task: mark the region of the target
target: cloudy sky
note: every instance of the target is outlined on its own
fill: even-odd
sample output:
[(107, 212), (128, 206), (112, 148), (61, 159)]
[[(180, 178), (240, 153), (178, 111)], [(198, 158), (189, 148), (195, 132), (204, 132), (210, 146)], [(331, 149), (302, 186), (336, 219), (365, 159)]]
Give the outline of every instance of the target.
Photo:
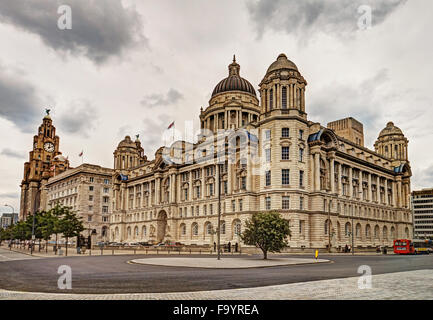
[[(0, 211), (8, 211), (4, 203), (19, 207), (19, 187), (23, 173), (23, 165), (32, 147), (32, 139), (48, 105), (60, 139), (61, 151), (68, 156), (73, 167), (82, 163), (78, 155), (83, 149), (86, 162), (112, 167), (114, 148), (125, 135), (139, 134), (148, 157), (153, 159), (156, 148), (161, 145), (163, 131), (172, 121), (176, 121), (176, 129), (182, 131), (185, 121), (193, 121), (197, 129), (200, 106), (206, 107), (214, 86), (227, 75), (227, 66), (235, 53), (241, 68), (241, 75), (257, 87), (268, 67), (282, 51), (295, 63), (308, 82), (306, 97), (309, 119), (323, 123), (352, 115), (363, 123), (367, 147), (371, 148), (380, 130), (391, 120), (404, 131), (410, 142), (409, 153), (414, 175), (412, 188), (433, 187), (433, 125), (432, 54), (433, 2), (429, 0), (236, 0), (134, 0), (72, 0), (68, 1), (46, 0), (0, 1), (0, 175)], [(60, 30), (58, 7), (66, 3), (72, 8), (72, 30)], [(371, 29), (359, 28), (358, 21), (365, 11), (357, 11), (361, 5), (369, 5), (372, 10)]]

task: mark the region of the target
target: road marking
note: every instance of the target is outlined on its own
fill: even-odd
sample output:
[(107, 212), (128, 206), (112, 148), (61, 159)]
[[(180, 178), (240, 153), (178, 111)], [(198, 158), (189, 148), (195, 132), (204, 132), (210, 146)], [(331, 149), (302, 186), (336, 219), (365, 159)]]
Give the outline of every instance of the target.
[(0, 254), (0, 257), (7, 258), (5, 259), (13, 260), (13, 259), (6, 256)]

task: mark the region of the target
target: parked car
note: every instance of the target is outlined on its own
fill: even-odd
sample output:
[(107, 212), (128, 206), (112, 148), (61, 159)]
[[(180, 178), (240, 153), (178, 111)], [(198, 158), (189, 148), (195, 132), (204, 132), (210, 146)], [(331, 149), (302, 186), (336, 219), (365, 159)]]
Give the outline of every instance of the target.
[(162, 243), (159, 243), (153, 246), (154, 248), (163, 247), (165, 246), (165, 243), (161, 242)]

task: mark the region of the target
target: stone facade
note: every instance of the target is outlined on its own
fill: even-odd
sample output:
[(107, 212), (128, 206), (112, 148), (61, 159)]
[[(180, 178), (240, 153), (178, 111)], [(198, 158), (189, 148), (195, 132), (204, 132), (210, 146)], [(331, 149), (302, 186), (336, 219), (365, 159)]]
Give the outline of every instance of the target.
[(390, 122), (380, 134), (373, 150), (364, 147), (362, 124), (352, 118), (339, 122), (352, 124), (347, 128), (358, 129), (355, 137), (347, 136), (331, 124), (326, 128), (307, 119), (305, 93), (307, 83), (294, 63), (282, 53), (270, 66), (259, 85), (260, 100), (249, 82), (240, 77), (240, 67), (235, 60), (229, 66), (229, 75), (215, 87), (207, 108), (200, 113), (201, 133), (197, 143), (177, 141), (156, 151), (154, 160), (147, 160), (138, 138), (134, 143), (128, 135), (120, 144), (114, 153), (113, 198), (113, 210), (110, 221), (110, 240), (131, 242), (146, 241), (158, 242), (170, 240), (188, 244), (211, 245), (215, 242), (218, 211), (221, 210), (221, 243), (240, 243), (240, 235), (250, 215), (260, 211), (278, 211), (291, 222), (290, 248), (324, 248), (330, 244), (333, 248), (350, 244), (353, 232), (355, 247), (373, 247), (379, 245), (391, 245), (394, 238), (412, 238), (412, 218), (409, 199), (411, 171), (407, 153), (408, 142), (399, 128)]
[(24, 176), (21, 184), (20, 213), (20, 219), (23, 220), (29, 215), (45, 207), (45, 198), (41, 197), (41, 187), (43, 183), (56, 174), (66, 171), (69, 167), (69, 162), (67, 158), (63, 157), (61, 152), (59, 151), (60, 139), (56, 134), (56, 129), (52, 124), (52, 120), (49, 114), (49, 110), (47, 110), (47, 115), (43, 118), (43, 122), (38, 129), (38, 134), (34, 136), (32, 149), (29, 153), (29, 161), (24, 164)]
[(85, 236), (93, 232), (94, 237), (92, 241), (108, 241), (109, 218), (112, 211), (112, 180), (113, 170), (109, 168), (105, 168), (95, 165), (87, 164), (83, 164), (78, 167), (68, 170), (51, 178), (43, 185), (42, 192), (46, 196), (47, 200), (45, 210), (48, 210), (58, 204), (71, 207), (78, 216), (82, 218), (83, 224), (87, 231), (82, 232)]

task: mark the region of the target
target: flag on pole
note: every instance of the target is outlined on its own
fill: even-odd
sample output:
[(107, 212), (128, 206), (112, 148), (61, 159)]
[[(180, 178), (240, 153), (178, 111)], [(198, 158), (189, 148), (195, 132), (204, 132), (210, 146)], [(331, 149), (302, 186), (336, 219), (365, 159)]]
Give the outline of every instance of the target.
[(78, 156), (81, 157), (83, 156), (83, 151), (81, 151)]
[(169, 129), (173, 127), (175, 122), (173, 121), (168, 127), (167, 129)]

